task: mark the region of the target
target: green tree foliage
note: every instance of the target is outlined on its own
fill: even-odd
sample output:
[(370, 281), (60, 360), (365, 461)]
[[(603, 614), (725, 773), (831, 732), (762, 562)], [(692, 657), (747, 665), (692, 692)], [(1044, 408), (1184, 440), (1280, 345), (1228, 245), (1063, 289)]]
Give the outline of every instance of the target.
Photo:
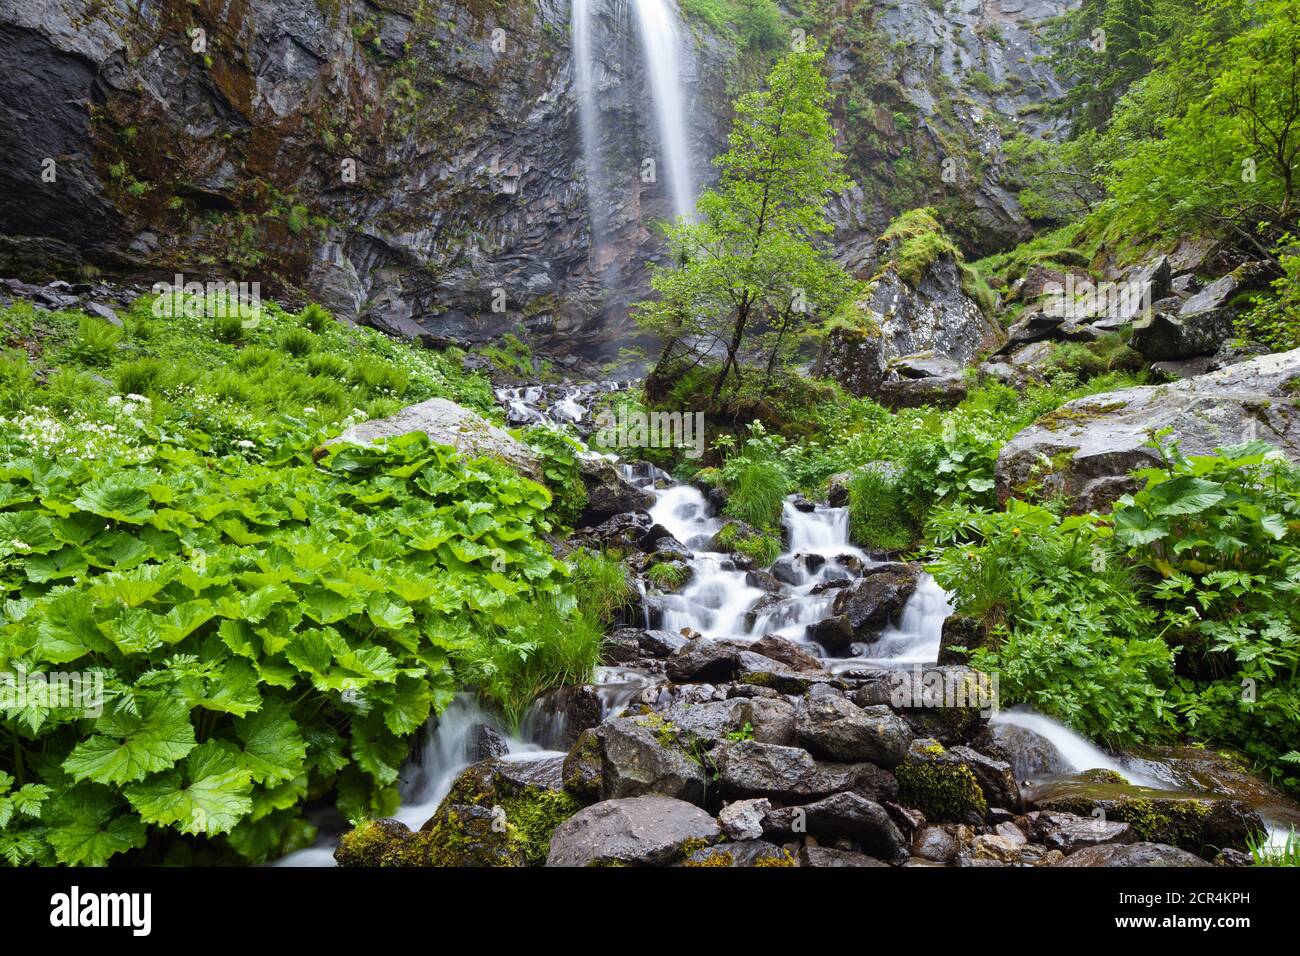
[(685, 365), (702, 363), (717, 353), (723, 359), (712, 389), (715, 400), (731, 379), (741, 380), (745, 375), (743, 349), (755, 350), (766, 384), (809, 314), (832, 314), (851, 300), (856, 284), (815, 242), (831, 230), (823, 209), (828, 198), (848, 184), (839, 171), (842, 158), (835, 150), (827, 106), (829, 92), (818, 69), (823, 53), (813, 45), (788, 53), (773, 67), (766, 89), (739, 97), (728, 151), (715, 160), (722, 173), (717, 188), (705, 191), (697, 202), (697, 220), (678, 222), (667, 229), (674, 264), (653, 270), (652, 284), (659, 298), (639, 305), (638, 317), (644, 326), (668, 342), (654, 376), (665, 380)]
[(1272, 257), (1272, 244), (1296, 227), (1297, 215), (1297, 168), (1300, 163), (1300, 24), (1293, 0), (1261, 0), (1246, 7), (1250, 14), (1240, 33), (1221, 40), (1224, 11), (1239, 7), (1237, 0), (1212, 3), (1194, 31), (1163, 55), (1161, 68), (1142, 81), (1119, 106), (1106, 138), (1112, 160), (1105, 176), (1115, 204), (1130, 229), (1159, 234), (1208, 230), (1227, 235), (1262, 258)]

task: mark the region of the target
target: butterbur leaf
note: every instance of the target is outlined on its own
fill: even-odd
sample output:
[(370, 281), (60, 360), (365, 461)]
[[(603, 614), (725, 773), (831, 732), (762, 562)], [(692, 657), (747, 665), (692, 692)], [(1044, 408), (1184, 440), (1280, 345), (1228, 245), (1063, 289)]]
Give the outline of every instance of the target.
[(62, 766), (77, 781), (89, 779), (99, 783), (121, 784), (142, 779), (148, 774), (168, 768), (195, 748), (195, 736), (186, 702), (173, 697), (163, 697), (142, 706), (140, 715), (122, 714), (106, 714), (99, 719), (100, 732), (75, 747)]
[(206, 679), (206, 695), (191, 700), (192, 705), (208, 710), (243, 716), (257, 710), (263, 701), (258, 689), (258, 671), (252, 664), (241, 658), (235, 658), (226, 661), (214, 676)]
[(151, 499), (148, 491), (137, 485), (128, 478), (119, 475), (93, 480), (80, 488), (80, 495), (71, 503), (78, 509), (110, 519), (126, 523), (139, 524), (147, 520), (153, 513), (150, 507)]
[(36, 511), (0, 512), (0, 556), (39, 554), (57, 550), (63, 545), (55, 534), (54, 525), (49, 517)]
[(367, 614), (376, 627), (391, 630), (398, 629), (414, 620), (413, 614), (410, 608), (393, 601), (384, 594), (372, 594), (367, 603)]
[(288, 705), (278, 700), (269, 700), (260, 711), (236, 722), (235, 731), (241, 746), (240, 760), (254, 782), (268, 786), (273, 786), (295, 777), (302, 772), (308, 746), (300, 734), (298, 724), (291, 718)]
[(89, 565), (82, 550), (71, 545), (49, 554), (32, 556), (24, 562), (24, 569), (29, 581), (39, 584), (66, 578), (81, 578), (89, 570)]
[(65, 865), (104, 866), (114, 855), (144, 846), (146, 838), (146, 828), (137, 815), (126, 811), (126, 807), (111, 790), (83, 782), (61, 794), (49, 811), (46, 821), (49, 826), (46, 838), (55, 851), (57, 861)]
[(423, 680), (402, 676), (397, 679), (393, 702), (386, 707), (383, 712), (385, 724), (394, 735), (403, 736), (413, 733), (428, 719), (433, 703), (433, 698), (430, 689)]
[(183, 833), (216, 835), (228, 831), (252, 810), (250, 772), (240, 765), (235, 751), (216, 741), (209, 741), (193, 749), (181, 766), (125, 788), (127, 799), (145, 822), (171, 826)]

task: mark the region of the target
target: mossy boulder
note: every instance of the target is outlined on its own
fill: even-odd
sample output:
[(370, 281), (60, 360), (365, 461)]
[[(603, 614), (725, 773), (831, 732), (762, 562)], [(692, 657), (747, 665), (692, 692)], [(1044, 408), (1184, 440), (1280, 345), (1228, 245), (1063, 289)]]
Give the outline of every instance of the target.
[(920, 810), (927, 820), (978, 824), (983, 822), (988, 812), (988, 801), (973, 770), (958, 756), (934, 739), (920, 739), (913, 742), (907, 758), (894, 770), (899, 786), (899, 800), (903, 805)]
[(562, 788), (560, 757), (528, 761), (484, 760), (463, 771), (436, 812), (416, 834), (393, 820), (367, 821), (343, 836), (334, 857), (342, 866), (532, 866), (544, 864), (555, 828), (583, 807), (581, 802)]
[(1265, 832), (1265, 826), (1258, 813), (1243, 801), (1150, 796), (1132, 796), (1100, 799), (1082, 795), (1058, 797), (1038, 802), (1040, 809), (1064, 812), (1129, 824), (1139, 840), (1175, 846), (1210, 860), (1223, 849), (1244, 850), (1251, 835)]

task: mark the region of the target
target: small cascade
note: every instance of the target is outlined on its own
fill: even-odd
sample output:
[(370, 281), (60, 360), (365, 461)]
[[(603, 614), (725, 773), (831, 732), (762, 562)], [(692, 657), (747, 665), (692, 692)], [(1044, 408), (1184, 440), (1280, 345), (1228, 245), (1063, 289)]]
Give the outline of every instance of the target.
[(674, 217), (691, 217), (694, 211), (695, 194), (691, 171), (685, 123), (685, 98), (681, 83), (679, 56), (679, 34), (675, 12), (668, 0), (633, 0), (655, 110)]
[(877, 641), (863, 646), (863, 657), (876, 664), (893, 668), (932, 663), (937, 660), (944, 621), (954, 612), (947, 595), (929, 574), (922, 574), (918, 580), (916, 590), (904, 608), (898, 623), (885, 629)]
[(1127, 775), (1131, 772), (1117, 760), (1062, 723), (1026, 708), (1018, 707), (1000, 711), (990, 719), (992, 725), (1011, 725), (1030, 731), (1048, 741), (1066, 765), (1075, 772), (1097, 769), (1108, 770)]

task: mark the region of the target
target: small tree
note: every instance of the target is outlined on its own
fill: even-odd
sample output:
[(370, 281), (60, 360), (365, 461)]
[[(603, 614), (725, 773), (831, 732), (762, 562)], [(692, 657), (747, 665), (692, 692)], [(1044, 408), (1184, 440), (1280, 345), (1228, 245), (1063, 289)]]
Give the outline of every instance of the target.
[(858, 285), (815, 243), (832, 229), (823, 212), (829, 196), (849, 185), (840, 171), (843, 158), (835, 149), (828, 111), (829, 92), (818, 68), (823, 52), (811, 43), (806, 49), (789, 52), (772, 68), (765, 90), (744, 94), (738, 101), (728, 151), (714, 160), (722, 171), (719, 185), (699, 196), (696, 221), (680, 221), (666, 228), (674, 265), (653, 268), (652, 286), (660, 297), (637, 305), (637, 320), (667, 343), (651, 379), (662, 381), (674, 363), (699, 364), (715, 356), (723, 360), (712, 389), (715, 401), (730, 378), (743, 379), (742, 354), (759, 346), (758, 363), (765, 369), (764, 392), (781, 357), (811, 314), (830, 315), (852, 300)]

